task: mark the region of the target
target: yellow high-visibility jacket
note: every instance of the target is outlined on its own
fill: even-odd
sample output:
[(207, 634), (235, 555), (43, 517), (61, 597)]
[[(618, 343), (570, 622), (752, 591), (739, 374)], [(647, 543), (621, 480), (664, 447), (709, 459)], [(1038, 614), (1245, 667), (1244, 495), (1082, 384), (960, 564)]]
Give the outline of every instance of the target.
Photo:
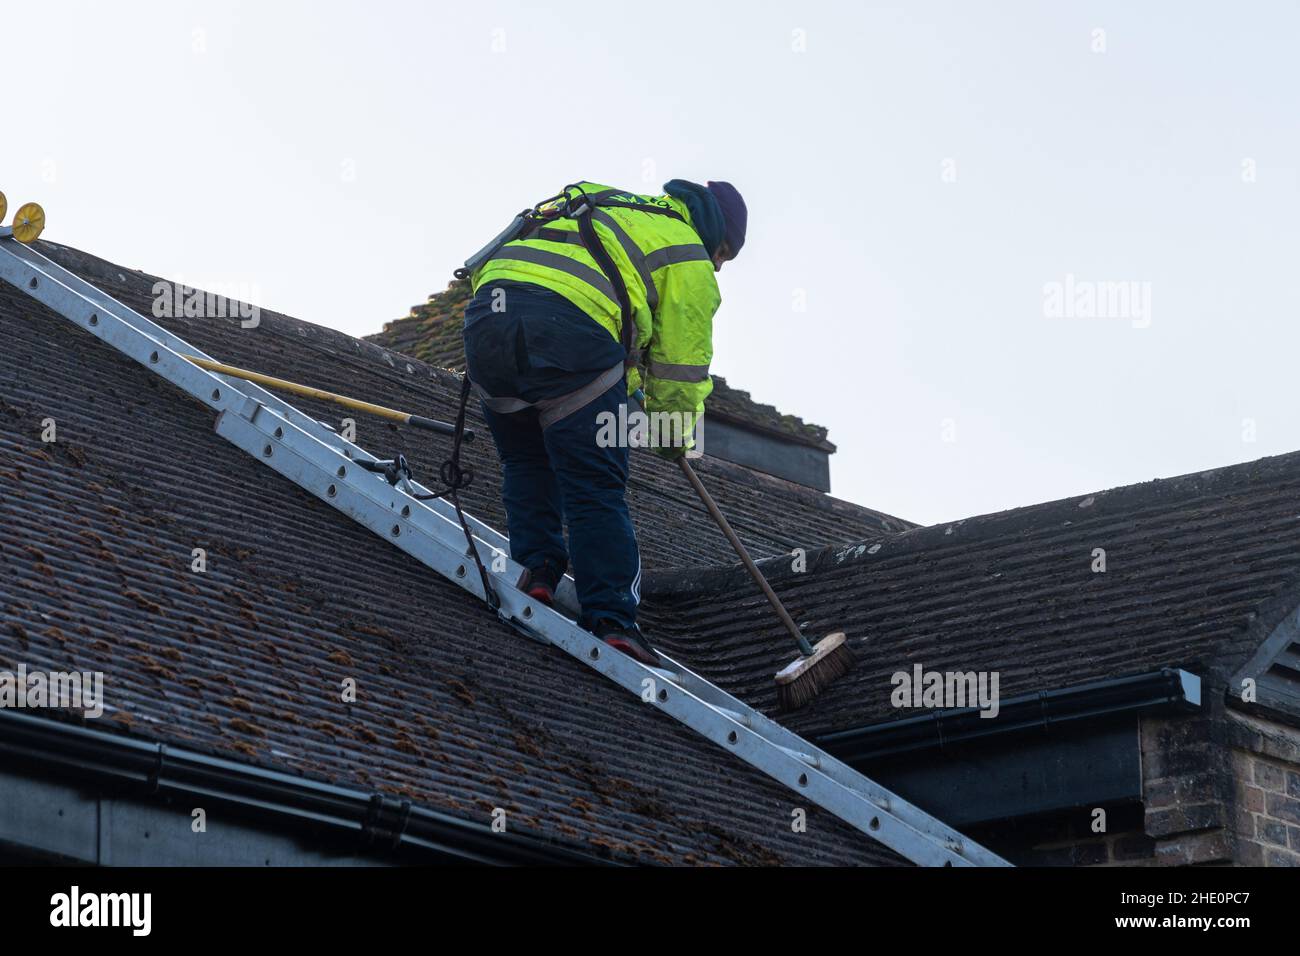
[(709, 372), (712, 355), (712, 319), (722, 301), (710, 257), (694, 228), (686, 205), (671, 195), (646, 196), (583, 181), (556, 198), (575, 204), (584, 197), (592, 204), (591, 219), (600, 243), (617, 269), (627, 293), (635, 334), (624, 340), (620, 307), (615, 289), (584, 244), (575, 218), (556, 217), (520, 239), (506, 243), (471, 276), (473, 290), (496, 281), (526, 282), (542, 286), (563, 295), (611, 333), (616, 340), (634, 342), (628, 374), (628, 391), (644, 388), (646, 412), (673, 412), (698, 418), (713, 387)]

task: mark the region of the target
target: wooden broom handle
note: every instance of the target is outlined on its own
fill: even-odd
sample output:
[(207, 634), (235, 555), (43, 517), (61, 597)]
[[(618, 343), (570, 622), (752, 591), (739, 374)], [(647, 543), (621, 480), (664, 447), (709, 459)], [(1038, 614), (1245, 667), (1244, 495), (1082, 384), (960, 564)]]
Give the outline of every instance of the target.
[(754, 580), (758, 584), (774, 610), (799, 646), (805, 657), (815, 653), (760, 570), (756, 565), (690, 464), (685, 454), (677, 460), (684, 474)]

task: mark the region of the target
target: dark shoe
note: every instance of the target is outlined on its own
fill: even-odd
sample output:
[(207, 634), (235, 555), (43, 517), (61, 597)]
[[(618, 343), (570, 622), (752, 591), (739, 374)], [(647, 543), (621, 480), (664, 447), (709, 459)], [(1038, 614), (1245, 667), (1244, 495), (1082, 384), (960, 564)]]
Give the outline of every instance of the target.
[(591, 631), (606, 644), (619, 650), (648, 666), (659, 666), (661, 662), (658, 655), (636, 625), (624, 628), (607, 619), (598, 619)]
[(545, 565), (539, 568), (527, 569), (519, 588), (524, 591), (531, 597), (549, 606), (553, 604), (554, 594), (562, 575), (558, 573), (549, 565)]

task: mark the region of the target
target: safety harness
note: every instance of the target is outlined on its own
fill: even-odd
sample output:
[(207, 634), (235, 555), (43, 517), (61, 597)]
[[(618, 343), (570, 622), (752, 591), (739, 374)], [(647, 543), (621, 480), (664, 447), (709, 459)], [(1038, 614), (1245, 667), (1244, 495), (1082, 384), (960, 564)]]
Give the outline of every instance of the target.
[[(467, 279), (508, 243), (531, 238), (568, 242), (573, 236), (572, 231), (547, 228), (548, 224), (564, 218), (576, 222), (578, 237), (609, 283), (620, 311), (620, 342), (625, 349), (626, 358), (581, 388), (557, 397), (530, 402), (517, 398), (492, 396), (475, 382), (473, 388), (488, 409), (501, 414), (510, 414), (533, 408), (538, 409), (540, 425), (543, 429), (585, 407), (623, 378), (627, 370), (639, 364), (640, 354), (636, 347), (638, 336), (634, 313), (624, 278), (597, 233), (592, 214), (599, 208), (623, 208), (665, 216), (686, 222), (677, 211), (649, 204), (630, 202), (614, 198), (627, 193), (611, 189), (589, 196), (580, 185), (572, 184), (559, 193), (520, 213), (507, 228), (453, 274), (460, 279)], [(646, 284), (653, 286), (647, 275)]]

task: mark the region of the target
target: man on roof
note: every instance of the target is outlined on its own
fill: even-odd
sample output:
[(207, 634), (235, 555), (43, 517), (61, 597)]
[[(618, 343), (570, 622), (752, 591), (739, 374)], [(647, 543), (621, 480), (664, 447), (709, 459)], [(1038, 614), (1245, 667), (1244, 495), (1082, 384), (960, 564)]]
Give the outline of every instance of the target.
[(467, 372), (479, 395), (503, 465), (503, 495), (512, 557), (527, 569), (521, 585), (532, 597), (549, 603), (571, 560), (582, 614), (579, 623), (607, 643), (649, 665), (658, 657), (636, 624), (641, 577), (639, 551), (625, 495), (630, 466), (628, 435), (611, 442), (601, 423), (628, 421), (628, 396), (643, 394), (653, 451), (672, 461), (693, 447), (692, 432), (711, 390), (712, 320), (721, 300), (715, 273), (738, 254), (745, 241), (747, 209), (738, 191), (728, 183), (672, 180), (654, 197), (587, 182), (578, 183), (527, 211), (466, 266), (475, 294), (466, 307), (464, 335)]

